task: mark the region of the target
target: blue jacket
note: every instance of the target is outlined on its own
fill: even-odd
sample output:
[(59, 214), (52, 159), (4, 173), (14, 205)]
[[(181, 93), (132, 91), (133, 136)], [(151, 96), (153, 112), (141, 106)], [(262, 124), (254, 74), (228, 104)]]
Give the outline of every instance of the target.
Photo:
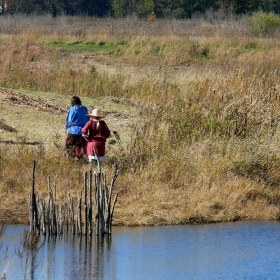
[(81, 130), (85, 124), (89, 121), (89, 117), (85, 115), (88, 114), (88, 111), (86, 107), (84, 106), (73, 105), (69, 110), (68, 113), (66, 120), (66, 127), (67, 131), (71, 134), (80, 135), (82, 134)]

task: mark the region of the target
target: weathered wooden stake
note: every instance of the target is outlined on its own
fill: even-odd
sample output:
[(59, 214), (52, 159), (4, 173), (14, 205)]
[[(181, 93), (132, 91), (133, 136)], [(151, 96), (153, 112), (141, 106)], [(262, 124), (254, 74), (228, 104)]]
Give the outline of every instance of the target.
[(71, 224), (72, 229), (72, 233), (75, 234), (75, 228), (74, 213), (73, 204), (73, 200), (70, 196), (70, 193), (68, 192), (69, 208), (69, 213)]
[(81, 235), (82, 233), (82, 222), (81, 207), (81, 197), (78, 197), (77, 208), (77, 233)]
[(84, 234), (87, 235), (88, 229), (88, 215), (87, 198), (87, 193), (88, 177), (88, 172), (85, 172), (84, 175)]
[(96, 231), (96, 235), (99, 235), (100, 221), (100, 198), (99, 185), (100, 177), (100, 173), (96, 174), (97, 173), (94, 173), (96, 186), (95, 187), (95, 198), (96, 212), (95, 217)]
[[(117, 169), (109, 187), (107, 185), (107, 181), (106, 174), (101, 172), (101, 165), (98, 159), (98, 173), (94, 172), (94, 178), (93, 177), (93, 169), (84, 173), (84, 203), (82, 203), (82, 190), (74, 209), (74, 203), (69, 191), (65, 197), (65, 202), (57, 204), (57, 191), (56, 184), (54, 184), (52, 189), (50, 176), (47, 176), (48, 190), (48, 201), (47, 205), (37, 189), (38, 197), (35, 194), (35, 174), (36, 166), (34, 161), (33, 169), (32, 192), (29, 198), (30, 231), (44, 234), (53, 235), (62, 234), (65, 227), (67, 232), (71, 227), (72, 234), (87, 235), (92, 235), (93, 229), (93, 211), (95, 211), (95, 219), (96, 235), (112, 234), (111, 233), (113, 213), (117, 199), (117, 194), (113, 197), (113, 192), (114, 184), (118, 176), (119, 172)], [(96, 187), (93, 190), (93, 178)], [(82, 211), (82, 205), (84, 205), (84, 209)]]
[(92, 235), (92, 170), (90, 170), (89, 173), (89, 193), (88, 210), (89, 226), (89, 235)]
[(33, 164), (32, 181), (32, 187), (31, 204), (31, 217), (30, 228), (30, 232), (32, 232), (36, 230), (39, 234), (40, 230), (40, 227), (38, 219), (38, 212), (36, 200), (35, 191), (35, 175), (36, 167), (36, 163), (34, 160)]
[(63, 220), (62, 209), (62, 205), (60, 202), (59, 209), (58, 219), (59, 223), (58, 228), (58, 233), (61, 234), (63, 233)]

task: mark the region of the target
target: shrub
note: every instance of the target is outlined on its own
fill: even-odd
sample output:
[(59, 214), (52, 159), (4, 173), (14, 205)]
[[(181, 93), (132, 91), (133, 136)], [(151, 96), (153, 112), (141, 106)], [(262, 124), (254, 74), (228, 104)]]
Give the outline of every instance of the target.
[(280, 27), (280, 17), (273, 13), (269, 12), (270, 13), (264, 12), (257, 12), (252, 15), (249, 19), (248, 26), (248, 30), (252, 35), (257, 36), (270, 35), (274, 34), (276, 30)]

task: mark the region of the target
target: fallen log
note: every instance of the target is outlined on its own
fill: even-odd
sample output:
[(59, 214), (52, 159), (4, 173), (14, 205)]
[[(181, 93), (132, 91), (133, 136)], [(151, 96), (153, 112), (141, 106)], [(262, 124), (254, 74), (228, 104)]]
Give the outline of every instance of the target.
[(6, 131), (13, 132), (17, 132), (19, 131), (14, 128), (8, 125), (1, 121), (0, 122), (0, 129), (2, 129)]

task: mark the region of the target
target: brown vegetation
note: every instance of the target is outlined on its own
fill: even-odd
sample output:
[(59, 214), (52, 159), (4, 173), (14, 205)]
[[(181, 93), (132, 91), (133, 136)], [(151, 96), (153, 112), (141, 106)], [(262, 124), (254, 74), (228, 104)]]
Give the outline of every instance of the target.
[[(72, 94), (78, 94), (89, 108), (101, 106), (107, 113), (109, 126), (114, 133), (108, 145), (105, 167), (110, 178), (113, 166), (117, 165), (122, 169), (116, 185), (119, 198), (115, 211), (114, 225), (145, 225), (195, 223), (232, 221), (244, 219), (279, 219), (280, 189), (279, 160), (279, 68), (280, 46), (277, 38), (255, 38), (248, 35), (245, 20), (220, 22), (217, 26), (200, 20), (180, 21), (155, 20), (148, 22), (129, 20), (109, 20), (63, 18), (44, 22), (44, 17), (36, 26), (24, 18), (21, 29), (12, 19), (4, 25), (0, 47), (1, 51), (1, 65), (0, 86), (14, 89), (35, 100), (40, 97), (42, 104), (55, 104), (56, 108), (66, 108)], [(51, 175), (56, 183), (60, 198), (65, 197), (65, 190), (69, 190), (72, 195), (78, 195), (82, 189), (83, 173), (89, 167), (69, 160), (62, 155), (65, 136), (63, 112), (46, 111), (39, 114), (4, 102), (0, 98), (1, 115), (0, 120), (18, 130), (18, 133), (0, 134), (1, 140), (15, 138), (16, 145), (1, 143), (0, 177), (1, 219), (14, 222), (27, 222), (27, 199), (30, 189), (30, 169), (34, 160), (38, 163), (36, 179), (41, 192), (46, 193), (46, 176)], [(86, 42), (92, 40), (107, 42), (123, 41), (118, 47), (109, 53), (105, 51), (94, 52), (66, 51), (48, 43), (61, 40)], [(37, 145), (25, 145), (30, 141), (37, 141)]]

